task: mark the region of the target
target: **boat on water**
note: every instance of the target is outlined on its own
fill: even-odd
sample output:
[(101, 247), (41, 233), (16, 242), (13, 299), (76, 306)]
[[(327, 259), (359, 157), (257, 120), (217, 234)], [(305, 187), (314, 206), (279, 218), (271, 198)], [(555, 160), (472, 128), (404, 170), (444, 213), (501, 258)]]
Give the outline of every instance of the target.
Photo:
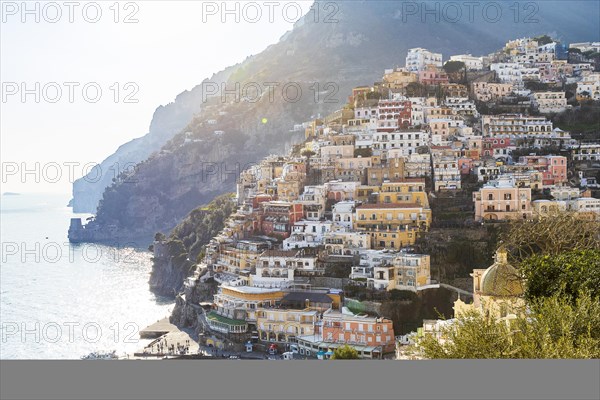
[(111, 350), (113, 351), (97, 351), (81, 357), (82, 360), (103, 360), (118, 359), (118, 357), (116, 354), (116, 350)]

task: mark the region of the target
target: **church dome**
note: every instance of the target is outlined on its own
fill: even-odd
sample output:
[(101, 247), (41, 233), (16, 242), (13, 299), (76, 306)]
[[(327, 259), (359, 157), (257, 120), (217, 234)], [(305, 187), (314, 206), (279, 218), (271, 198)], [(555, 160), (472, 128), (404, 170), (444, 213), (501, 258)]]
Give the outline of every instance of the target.
[(524, 291), (521, 279), (517, 269), (509, 264), (507, 258), (507, 250), (501, 246), (496, 253), (496, 262), (485, 271), (482, 277), (481, 291), (481, 295), (487, 296), (506, 297), (518, 297), (523, 295)]

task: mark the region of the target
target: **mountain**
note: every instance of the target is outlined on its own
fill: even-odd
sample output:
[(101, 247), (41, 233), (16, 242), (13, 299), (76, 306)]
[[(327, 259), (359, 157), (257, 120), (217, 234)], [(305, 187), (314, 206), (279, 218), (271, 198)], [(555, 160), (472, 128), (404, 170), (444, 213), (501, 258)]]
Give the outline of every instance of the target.
[[(108, 157), (86, 175), (73, 183), (73, 199), (70, 204), (76, 213), (95, 213), (99, 202), (105, 189), (111, 184), (115, 174), (113, 171), (122, 171), (135, 165), (144, 160), (152, 153), (158, 150), (187, 124), (196, 112), (200, 111), (204, 92), (205, 85), (199, 84), (191, 90), (180, 93), (173, 102), (163, 106), (159, 106), (155, 111), (147, 134), (139, 138), (134, 139), (120, 146), (113, 154)], [(226, 81), (236, 66), (232, 66), (215, 74), (203, 82), (211, 82), (220, 83)]]
[[(478, 7), (471, 23), (464, 10), (462, 20), (456, 23), (446, 21), (448, 13), (436, 23), (431, 16), (424, 24), (422, 16), (408, 15), (401, 2), (379, 1), (320, 2), (314, 5), (322, 11), (318, 17), (311, 11), (274, 45), (213, 77), (210, 81), (227, 81), (227, 88), (243, 87), (241, 99), (229, 94), (224, 97), (216, 95), (203, 100), (203, 84), (181, 95), (170, 105), (157, 109), (148, 135), (124, 145), (104, 162), (110, 165), (116, 160), (141, 161), (134, 170), (122, 174), (102, 194), (93, 228), (103, 238), (110, 227), (112, 237), (139, 237), (170, 230), (188, 213), (198, 205), (208, 203), (214, 196), (233, 190), (239, 172), (270, 153), (281, 153), (303, 137), (303, 132), (293, 132), (289, 128), (319, 114), (324, 115), (342, 107), (353, 87), (374, 82), (381, 78), (384, 69), (403, 65), (408, 48), (423, 47), (442, 53), (446, 59), (453, 54), (487, 54), (501, 47), (509, 39), (548, 33), (564, 42), (598, 40), (598, 2), (540, 2), (534, 16), (538, 23), (525, 23), (523, 14), (515, 24), (511, 8), (503, 4), (503, 17), (495, 24), (483, 17)], [(91, 208), (107, 181), (93, 186), (80, 180), (74, 184), (74, 207)], [(267, 81), (278, 83), (271, 97), (266, 85)], [(299, 87), (302, 94), (296, 97)], [(287, 96), (281, 91), (285, 86)]]

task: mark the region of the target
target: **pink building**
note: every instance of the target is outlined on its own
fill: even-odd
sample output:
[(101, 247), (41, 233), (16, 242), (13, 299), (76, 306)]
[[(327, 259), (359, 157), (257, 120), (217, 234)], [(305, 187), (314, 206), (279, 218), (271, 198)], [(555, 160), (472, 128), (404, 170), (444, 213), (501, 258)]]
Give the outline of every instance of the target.
[(519, 164), (527, 165), (529, 167), (538, 171), (542, 172), (544, 186), (549, 186), (566, 183), (567, 181), (567, 158), (562, 156), (547, 155), (549, 156), (523, 156), (519, 158)]
[(261, 233), (270, 236), (278, 236), (284, 239), (290, 236), (292, 228), (295, 223), (303, 218), (303, 208), (302, 204), (279, 201), (268, 201), (261, 203), (261, 209), (257, 214), (258, 218), (255, 221), (255, 229)]
[(407, 129), (411, 124), (412, 104), (409, 100), (387, 99), (381, 99), (378, 104), (377, 111), (377, 132), (392, 132), (398, 129)]
[(531, 187), (518, 187), (512, 179), (500, 179), (495, 181), (491, 181), (485, 185), (477, 192), (473, 192), (473, 200), (475, 208), (475, 221), (487, 220), (491, 221), (502, 220), (527, 219), (531, 218), (532, 213), (531, 208)]
[(419, 71), (419, 83), (426, 85), (435, 85), (446, 84), (449, 82), (448, 76), (444, 71), (439, 69), (433, 65), (429, 65), (426, 70)]
[(395, 345), (395, 339), (393, 325), (392, 321), (386, 318), (373, 317), (343, 314), (338, 311), (329, 310), (323, 314), (322, 339), (326, 342), (333, 343), (348, 344), (352, 346), (362, 346), (379, 347), (384, 354), (394, 351)]
[(473, 168), (473, 160), (470, 158), (466, 158), (462, 157), (458, 159), (458, 167), (460, 171), (461, 175), (469, 175), (471, 172)]
[(485, 137), (487, 138), (483, 138), (483, 142), (482, 147), (483, 147), (482, 156), (484, 157), (503, 158), (507, 158), (514, 149), (517, 147), (512, 143), (510, 138)]

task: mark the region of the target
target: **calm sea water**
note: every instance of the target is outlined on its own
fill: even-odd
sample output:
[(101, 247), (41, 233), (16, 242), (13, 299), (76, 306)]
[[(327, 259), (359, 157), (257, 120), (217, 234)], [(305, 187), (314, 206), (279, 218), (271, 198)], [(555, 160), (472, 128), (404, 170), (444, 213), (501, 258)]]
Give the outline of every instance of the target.
[(118, 244), (111, 246), (82, 244), (72, 245), (68, 243), (67, 232), (71, 217), (88, 215), (73, 215), (67, 205), (69, 195), (22, 194), (14, 196), (3, 195), (0, 199), (2, 248), (0, 274), (0, 359), (76, 359), (93, 351), (116, 350), (119, 355), (142, 348), (146, 342), (139, 339), (138, 331), (169, 314), (173, 306), (173, 301), (152, 294), (147, 287), (151, 265), (151, 253), (146, 250), (148, 243)]

